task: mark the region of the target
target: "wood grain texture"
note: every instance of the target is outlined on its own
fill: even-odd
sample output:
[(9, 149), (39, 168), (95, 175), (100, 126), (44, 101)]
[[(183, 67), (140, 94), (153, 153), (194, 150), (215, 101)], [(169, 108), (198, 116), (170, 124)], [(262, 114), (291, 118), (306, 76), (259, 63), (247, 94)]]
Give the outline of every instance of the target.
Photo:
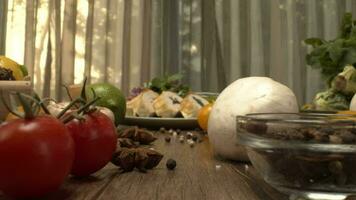
[[(52, 200), (72, 199), (79, 200), (85, 200), (128, 199), (143, 200), (150, 199), (178, 200), (183, 199), (188, 200), (192, 199), (223, 200), (227, 199), (240, 200), (283, 200), (288, 198), (273, 189), (260, 179), (251, 165), (247, 165), (243, 163), (223, 161), (215, 157), (206, 135), (202, 143), (197, 143), (194, 147), (190, 147), (187, 143), (180, 143), (178, 138), (173, 137), (170, 143), (165, 143), (163, 134), (157, 134), (159, 137), (152, 147), (165, 155), (158, 167), (145, 173), (141, 173), (137, 171), (121, 174), (119, 174), (117, 169), (114, 165), (110, 164), (92, 176), (84, 179), (79, 179), (69, 178), (65, 183), (60, 190), (50, 195), (45, 199)], [(175, 170), (171, 171), (167, 170), (165, 164), (168, 158), (174, 158), (177, 162), (177, 166)], [(0, 200), (5, 200), (6, 198), (0, 196)]]

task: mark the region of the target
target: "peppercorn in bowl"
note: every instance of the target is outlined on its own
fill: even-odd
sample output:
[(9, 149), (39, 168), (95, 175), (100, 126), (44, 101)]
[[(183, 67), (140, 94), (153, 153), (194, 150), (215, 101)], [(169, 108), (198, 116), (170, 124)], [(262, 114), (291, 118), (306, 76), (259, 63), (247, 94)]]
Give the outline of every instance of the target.
[(340, 114), (300, 113), (279, 113), (267, 114), (249, 114), (245, 116), (237, 116), (237, 142), (245, 147), (249, 158), (255, 168), (265, 181), (280, 191), (291, 195), (291, 199), (301, 197), (309, 199), (345, 199), (347, 196), (356, 194), (356, 117), (352, 115)]

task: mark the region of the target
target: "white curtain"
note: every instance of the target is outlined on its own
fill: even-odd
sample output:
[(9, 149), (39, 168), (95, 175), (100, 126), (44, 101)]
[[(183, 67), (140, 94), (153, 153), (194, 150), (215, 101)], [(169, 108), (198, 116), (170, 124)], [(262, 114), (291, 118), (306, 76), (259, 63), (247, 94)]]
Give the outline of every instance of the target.
[(316, 37), (328, 39), (333, 39), (338, 35), (339, 25), (345, 12), (352, 12), (356, 17), (356, 1), (352, 0), (236, 0), (217, 0), (215, 1), (218, 30), (224, 63), (225, 72), (228, 82), (232, 81), (241, 76), (269, 76), (289, 86), (296, 94), (301, 103), (311, 101), (317, 91), (319, 91), (325, 87), (324, 83), (321, 79), (319, 71), (307, 67), (305, 61), (305, 55), (309, 49), (304, 45), (303, 40), (309, 37)]
[(297, 95), (301, 103), (310, 101), (316, 92), (324, 87), (318, 71), (313, 70), (305, 65), (305, 56), (308, 50), (302, 41), (308, 37), (319, 37), (331, 39), (337, 36), (339, 23), (343, 14), (347, 11), (356, 13), (356, 1), (352, 0), (168, 0), (5, 0), (0, 2), (0, 52), (27, 66), (33, 79), (35, 90), (43, 96), (49, 96), (62, 99), (65, 95), (61, 86), (81, 82), (86, 75), (91, 83), (107, 81), (119, 87), (127, 94), (132, 87), (141, 85), (152, 77), (179, 72), (185, 72), (184, 82), (188, 83), (196, 91), (220, 91), (231, 82), (239, 78), (249, 76), (269, 76), (289, 86)]

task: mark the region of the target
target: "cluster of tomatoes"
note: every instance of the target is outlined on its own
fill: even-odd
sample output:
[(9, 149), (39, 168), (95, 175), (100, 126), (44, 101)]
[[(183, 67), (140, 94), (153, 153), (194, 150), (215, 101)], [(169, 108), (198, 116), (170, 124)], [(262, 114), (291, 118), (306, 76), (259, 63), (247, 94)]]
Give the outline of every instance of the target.
[(58, 189), (68, 176), (70, 174), (74, 176), (87, 176), (103, 168), (110, 160), (116, 148), (117, 139), (115, 125), (109, 117), (99, 111), (96, 111), (84, 114), (80, 120), (74, 119), (65, 124), (61, 121), (50, 115), (33, 116), (23, 119), (17, 119), (6, 122), (0, 125), (0, 191), (9, 196), (17, 198), (38, 197), (45, 195)]

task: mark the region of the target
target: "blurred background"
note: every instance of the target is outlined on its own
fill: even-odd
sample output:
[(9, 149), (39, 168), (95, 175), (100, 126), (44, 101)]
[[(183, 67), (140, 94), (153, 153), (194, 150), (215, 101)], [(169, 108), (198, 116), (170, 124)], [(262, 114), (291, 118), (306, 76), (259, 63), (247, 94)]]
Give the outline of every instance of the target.
[(20, 63), (24, 63), (28, 67), (36, 91), (46, 97), (50, 96), (61, 99), (65, 94), (61, 85), (81, 82), (86, 75), (91, 83), (108, 81), (118, 86), (126, 93), (133, 87), (141, 85), (153, 77), (180, 72), (185, 72), (184, 81), (196, 91), (206, 91), (219, 92), (230, 83), (239, 78), (249, 76), (269, 76), (289, 86), (296, 94), (301, 103), (311, 101), (317, 91), (325, 87), (319, 72), (306, 66), (305, 55), (310, 50), (302, 41), (309, 37), (332, 39), (337, 36), (341, 19), (345, 12), (356, 14), (356, 1), (352, 0), (64, 0), (0, 0), (0, 54), (4, 54)]

